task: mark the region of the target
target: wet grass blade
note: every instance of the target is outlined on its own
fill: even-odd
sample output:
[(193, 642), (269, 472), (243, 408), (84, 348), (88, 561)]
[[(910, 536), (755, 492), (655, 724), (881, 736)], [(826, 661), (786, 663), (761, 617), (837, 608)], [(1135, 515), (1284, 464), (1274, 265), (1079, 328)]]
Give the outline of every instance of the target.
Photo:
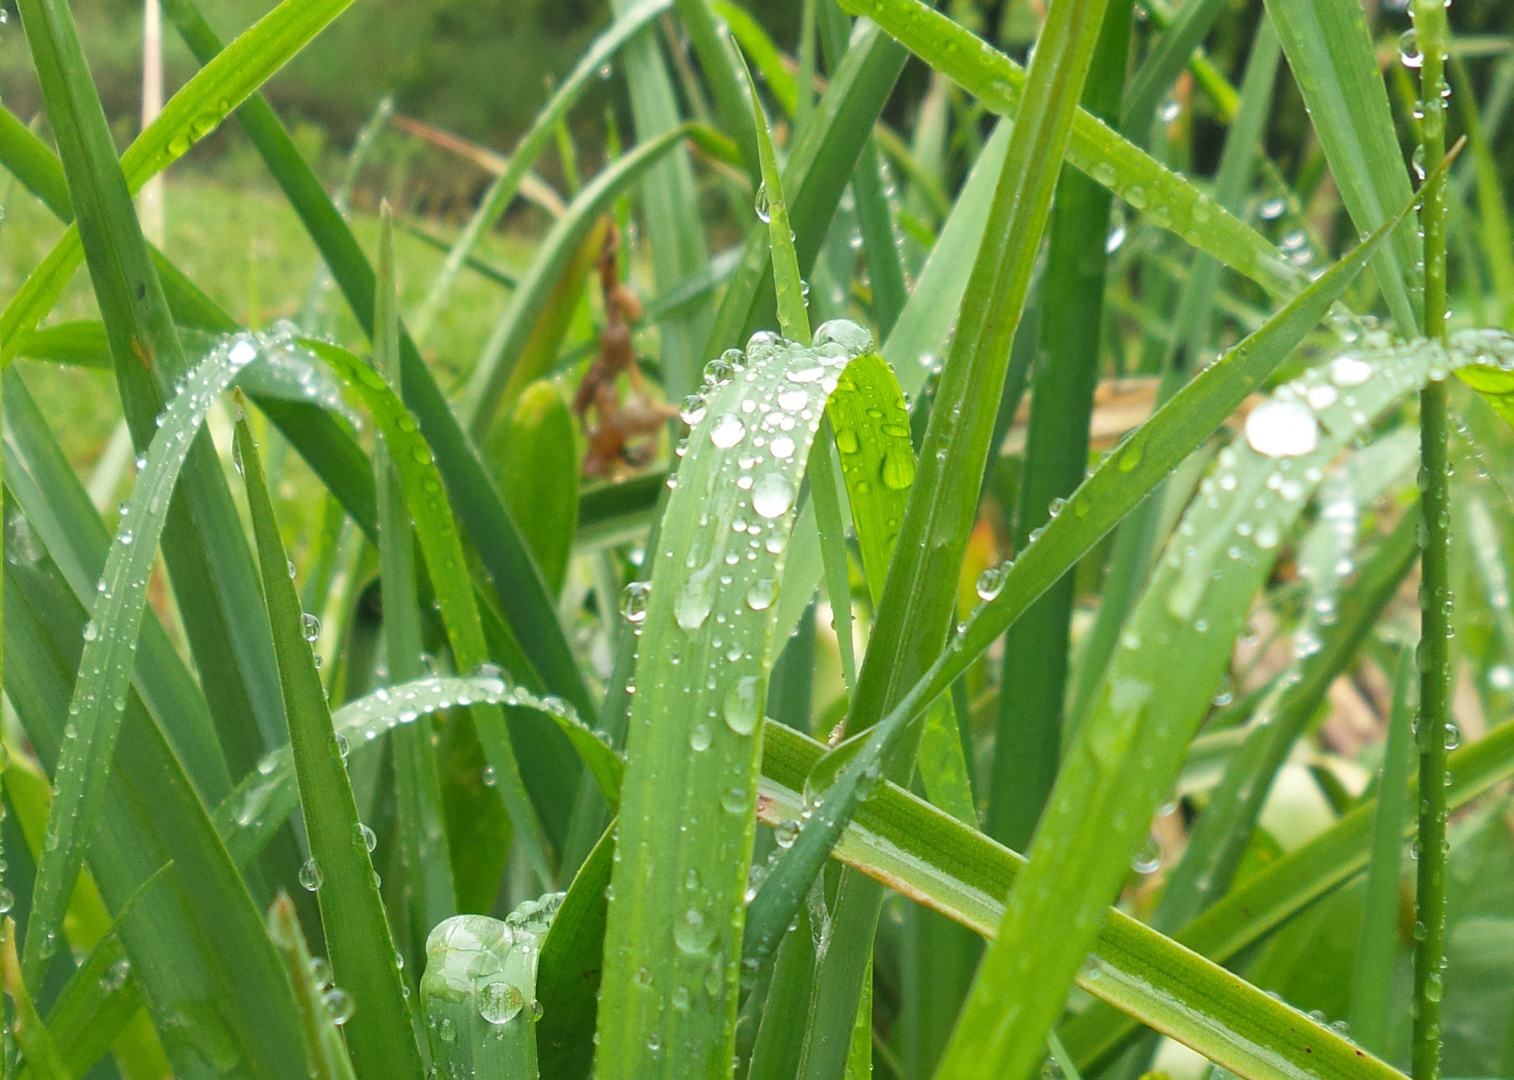
[[(270, 910), (268, 917), (268, 933), (283, 962), (294, 992), (300, 1019), (303, 1047), (310, 1080), (355, 1080), (355, 1072), (326, 995), (325, 985), (319, 979), (293, 904), (287, 895), (281, 893)], [(339, 997), (334, 1004), (344, 1009)]]
[[(449, 500), (430, 449), (411, 414), (380, 373), (341, 347), (307, 338), (300, 343), (324, 359), (362, 397), (384, 437), (391, 460), (399, 476), (409, 516), (417, 523), (416, 531), (458, 671), (472, 673), (492, 660), (474, 595), (466, 559)], [(498, 789), (531, 865), (545, 885), (555, 881), (555, 863), (541, 819), (525, 788), (511, 737), (502, 712), (488, 704), (474, 708), (474, 719), (489, 762), (496, 770)]]
[(8, 915), (0, 926), (0, 968), (6, 993), (14, 1002), (16, 1014), (10, 1029), (32, 1072), (43, 1080), (70, 1080), (71, 1075), (41, 1018), (26, 987), (16, 949), (16, 929), (14, 921)]
[[(605, 942), (602, 993), (597, 1023), (596, 1076), (646, 1076), (725, 1073), (732, 1058), (740, 955), (739, 940), (751, 847), (767, 675), (782, 643), (775, 636), (777, 600), (802, 467), (820, 423), (823, 401), (848, 361), (871, 346), (866, 332), (849, 323), (820, 326), (812, 349), (782, 342), (770, 332), (752, 338), (739, 371), (728, 358), (710, 367), (711, 379), (661, 524), (649, 588), (632, 587), (628, 612), (649, 647), (637, 659), (614, 873)], [(679, 792), (689, 829), (668, 820), (663, 809), (670, 792)]]
[(366, 831), (360, 820), (308, 639), (306, 615), (302, 612), (265, 482), (258, 451), (244, 417), (237, 422), (236, 450), (246, 485), (269, 616), (272, 625), (292, 749), (311, 858), (302, 871), (304, 882), (315, 885), (334, 976), (354, 1005), (345, 1035), (356, 1069), (366, 1076), (415, 1077), (422, 1067), (402, 989), (402, 983), (368, 847)]
[(514, 198), (522, 181), (546, 147), (558, 125), (612, 60), (623, 45), (669, 7), (672, 0), (640, 0), (626, 9), (585, 51), (537, 115), (517, 143), (504, 172), (491, 184), (433, 280), (427, 295), (409, 324), (414, 340), (423, 340), (445, 303), (452, 284), (482, 237), (494, 226)]
[[(376, 690), (339, 708), (333, 715), (333, 727), (352, 746), (359, 746), (439, 712), (483, 704), (505, 706), (530, 712), (539, 722), (550, 723), (563, 733), (590, 772), (604, 797), (612, 806), (617, 803), (624, 763), (559, 699), (544, 699), (507, 683), (499, 674), (468, 677), (429, 677)], [(287, 745), (270, 752), (257, 769), (248, 774), (214, 810), (214, 823), (234, 861), (240, 864), (250, 861), (298, 805), (293, 762)]]
[(579, 193), (540, 244), (531, 266), (487, 339), (462, 396), (467, 408), (466, 427), (475, 440), (482, 440), (492, 425), (496, 411), (515, 366), (553, 291), (575, 256), (587, 234), (624, 190), (653, 168), (660, 159), (678, 148), (688, 131), (682, 125), (654, 139), (641, 143), (608, 165)]
[(58, 928), (105, 794), (105, 786), (123, 713), (143, 614), (150, 572), (167, 519), (170, 499), (197, 432), (213, 400), (258, 353), (249, 341), (239, 339), (212, 353), (191, 375), (184, 391), (168, 407), (107, 558), (91, 620), (84, 629), (84, 653), (70, 711), (75, 737), (68, 740), (54, 776), (55, 794), (50, 811), (47, 840), (36, 878), (24, 957), (29, 982), (38, 986), (45, 966), (58, 944)]
[[(1222, 0), (1203, 0), (1197, 3), (1185, 3), (1163, 31), (1154, 48), (1134, 74), (1120, 114), (1119, 131), (1139, 144), (1146, 142), (1145, 136), (1157, 119), (1156, 115), (1158, 103), (1181, 71), (1186, 68), (1194, 52), (1225, 7)], [(1109, 121), (1113, 118), (1090, 109), (1096, 115)]]
[[(1066, 160), (1159, 225), (1253, 280), (1277, 298), (1297, 294), (1304, 281), (1263, 236), (1217, 205), (1186, 179), (1164, 166), (1081, 109), (1076, 117), (1066, 152)], [(1018, 114), (1027, 77), (1025, 70), (942, 14), (933, 12), (918, 0), (846, 0), (848, 9), (871, 18), (926, 62), (975, 95), (987, 108), (1011, 118)]]
[[(1399, 1074), (1332, 1031), (1116, 909), (1110, 910), (1089, 964), (1079, 974), (1079, 986), (1101, 1000), (1094, 1008), (1105, 1022), (1127, 1023), (1110, 1005), (1169, 1035), (1250, 1080), (1281, 1080), (1285, 1077), (1352, 1077), (1390, 1080)], [(891, 784), (881, 784), (834, 849), (836, 858), (989, 938), (1002, 920), (1004, 900), (1025, 864), (1023, 858), (952, 817)], [(792, 819), (803, 807), (800, 789), (826, 749), (792, 730), (768, 727), (759, 813), (769, 825)], [(1094, 1065), (1069, 1042), (1069, 1053), (1086, 1072)]]
[[(1345, 206), (1360, 233), (1376, 231), (1411, 194), (1388, 98), (1362, 8), (1351, 0), (1269, 0), (1267, 6)], [(1374, 256), (1373, 271), (1401, 334), (1413, 334), (1419, 327), (1416, 275), (1422, 247), (1412, 218), (1395, 228), (1391, 241)]]

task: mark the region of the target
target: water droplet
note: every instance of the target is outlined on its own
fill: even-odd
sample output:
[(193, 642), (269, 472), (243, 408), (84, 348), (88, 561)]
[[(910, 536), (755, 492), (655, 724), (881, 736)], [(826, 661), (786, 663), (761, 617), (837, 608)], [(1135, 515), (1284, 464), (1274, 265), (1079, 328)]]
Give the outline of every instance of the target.
[(1422, 67), (1424, 59), (1417, 40), (1417, 31), (1411, 27), (1400, 36), (1398, 46), (1400, 60), (1406, 68), (1417, 69)]
[(479, 1014), (488, 1023), (496, 1026), (505, 1024), (520, 1014), (525, 1004), (523, 995), (517, 987), (504, 982), (494, 982), (486, 985), (478, 994)]
[(743, 438), (746, 433), (745, 425), (736, 414), (727, 412), (723, 414), (716, 419), (710, 431), (711, 442), (718, 448), (725, 449), (733, 447)]
[(1001, 593), (1011, 564), (1004, 563), (984, 570), (978, 577), (976, 581), (976, 593), (981, 601), (990, 602), (997, 598)]
[(85, 625), (83, 629), (83, 639), (87, 642), (91, 642), (96, 641), (99, 637), (99, 628), (95, 621), (91, 618)]
[(754, 611), (763, 611), (770, 607), (777, 594), (777, 583), (771, 578), (759, 578), (749, 587), (746, 598), (747, 606)]
[(492, 788), (496, 786), (498, 781), (497, 771), (494, 765), (485, 765), (481, 772), (481, 782), (486, 787)]
[(752, 494), (752, 508), (761, 517), (767, 519), (777, 518), (789, 510), (794, 501), (794, 485), (785, 474), (773, 472), (764, 475), (756, 481)]
[(349, 994), (341, 988), (333, 987), (325, 992), (322, 999), (334, 1025), (341, 1026), (351, 1019), (355, 1008), (353, 1000)]
[(726, 724), (735, 734), (748, 735), (755, 731), (761, 708), (761, 687), (757, 675), (744, 675), (725, 694), (723, 713)]
[(1331, 384), (1339, 388), (1352, 388), (1363, 385), (1370, 379), (1373, 372), (1372, 366), (1356, 355), (1347, 353), (1334, 358), (1328, 365), (1328, 377)]
[(771, 217), (771, 208), (765, 182), (761, 182), (757, 189), (754, 202), (754, 208), (757, 218), (765, 224), (770, 223)]
[(323, 880), (323, 874), (316, 860), (311, 856), (301, 867), (298, 874), (299, 883), (308, 891), (315, 892), (321, 887)]
[(884, 485), (893, 490), (905, 490), (912, 484), (915, 473), (915, 464), (912, 452), (907, 443), (893, 443), (886, 448), (880, 471), (880, 478)]
[(640, 624), (645, 620), (651, 587), (650, 583), (645, 581), (633, 581), (626, 586), (623, 592), (621, 610), (624, 617), (633, 624)]
[(1503, 691), (1514, 690), (1514, 668), (1506, 664), (1500, 664), (1490, 669), (1488, 673), (1488, 682), (1493, 688)]
[(1313, 413), (1306, 404), (1298, 401), (1272, 398), (1256, 406), (1245, 420), (1245, 433), (1248, 444), (1258, 453), (1274, 458), (1298, 456), (1312, 452), (1319, 443), (1319, 428)]
[(377, 848), (377, 836), (372, 828), (360, 821), (354, 824), (353, 835), (353, 845), (362, 845), (370, 854)]
[(709, 953), (716, 936), (716, 926), (698, 909), (689, 907), (675, 923), (674, 936), (676, 944), (680, 951), (691, 956), (703, 956)]
[(321, 632), (321, 623), (319, 618), (311, 613), (304, 613), (302, 621), (302, 630), (306, 641), (312, 644), (316, 642)]
[(680, 411), (680, 417), (684, 423), (692, 427), (700, 422), (706, 416), (706, 403), (703, 397), (696, 394), (685, 398)]

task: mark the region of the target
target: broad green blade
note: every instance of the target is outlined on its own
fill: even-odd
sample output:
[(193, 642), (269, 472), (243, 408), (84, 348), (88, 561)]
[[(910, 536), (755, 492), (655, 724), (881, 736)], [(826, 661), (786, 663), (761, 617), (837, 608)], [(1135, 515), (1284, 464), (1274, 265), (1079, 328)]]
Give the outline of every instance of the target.
[[(475, 600), (465, 555), (448, 498), (430, 448), (409, 411), (380, 372), (340, 347), (306, 338), (300, 343), (320, 356), (363, 398), (384, 438), (403, 489), (406, 507), (412, 518), (458, 670), (471, 673), (492, 660)], [(526, 791), (508, 729), (501, 712), (489, 704), (474, 708), (474, 719), (491, 765), (496, 769), (498, 789), (531, 865), (544, 883), (555, 879), (554, 859), (541, 820)]]
[(147, 600), (148, 582), (178, 476), (211, 405), (242, 368), (258, 356), (252, 341), (240, 337), (212, 352), (191, 374), (184, 388), (164, 413), (101, 575), (92, 617), (84, 630), (84, 653), (69, 710), (75, 737), (67, 740), (54, 778), (55, 792), (49, 814), (47, 839), (36, 877), (24, 956), (31, 983), (38, 983), (58, 941), (58, 929), (101, 805), (130, 681), (133, 657)]
[[(1304, 279), (1260, 233), (1248, 227), (1181, 176), (1168, 169), (1089, 114), (1078, 111), (1066, 150), (1067, 161), (1147, 216), (1152, 223), (1170, 231), (1261, 285), (1275, 297), (1291, 297), (1299, 291)], [(989, 47), (945, 15), (930, 10), (919, 0), (847, 0), (846, 7), (873, 20), (917, 55), (979, 98), (985, 106), (1012, 119), (1019, 113), (1028, 74), (1005, 55)]]
[(300, 1016), (302, 1044), (311, 1080), (355, 1080), (355, 1073), (334, 1014), (348, 1012), (350, 999), (345, 997), (346, 991), (329, 987), (328, 965), (313, 963), (293, 905), (287, 895), (281, 893), (270, 910), (268, 917), (268, 934), (284, 963), (295, 997)]
[[(751, 847), (767, 675), (781, 644), (774, 637), (778, 597), (801, 475), (828, 395), (848, 362), (871, 345), (867, 333), (849, 322), (818, 327), (813, 348), (784, 342), (769, 332), (753, 337), (738, 369), (731, 358), (711, 362), (706, 400), (684, 414), (694, 428), (659, 531), (650, 584), (631, 586), (626, 611), (645, 641), (657, 643), (637, 660), (611, 902), (608, 916), (595, 1069), (600, 1077), (722, 1073), (732, 1059), (740, 957), (739, 942)], [(680, 820), (667, 817), (670, 797), (683, 806)]]
[[(1361, 5), (1353, 0), (1270, 0), (1266, 3), (1342, 199), (1355, 227), (1362, 233), (1378, 230), (1410, 195), (1411, 189), (1377, 57)], [(1402, 335), (1415, 332), (1420, 328), (1419, 305), (1421, 246), (1414, 218), (1395, 228), (1391, 242), (1374, 255), (1373, 272)]]
[(467, 412), (466, 427), (475, 440), (482, 440), (494, 422), (496, 410), (523, 350), (555, 288), (574, 259), (588, 233), (619, 196), (666, 155), (679, 147), (689, 130), (682, 125), (627, 152), (606, 167), (578, 194), (539, 246), (531, 266), (487, 339), (462, 396)]
[(550, 137), (585, 91), (600, 77), (619, 49), (649, 23), (669, 8), (672, 0), (640, 0), (626, 9), (583, 53), (517, 143), (504, 171), (491, 185), (434, 278), (425, 300), (409, 324), (414, 340), (423, 340), (444, 304), (456, 276), (481, 239), (508, 208), (521, 183), (547, 145)]
[[(1391, 1080), (1400, 1074), (1327, 1028), (1114, 908), (1108, 914), (1093, 954), (1077, 980), (1083, 989), (1250, 1080), (1316, 1077), (1357, 1077), (1361, 1080)], [(1004, 898), (1025, 866), (1022, 858), (975, 830), (891, 784), (881, 784), (834, 849), (836, 858), (989, 938), (1002, 920)], [(765, 737), (762, 817), (775, 826), (802, 813), (803, 802), (798, 790), (826, 749), (796, 732), (770, 724)], [(1514, 736), (1504, 740), (1502, 769), (1514, 771)], [(1104, 1022), (1122, 1020), (1101, 1003), (1095, 1005)]]
[(370, 856), (372, 831), (361, 823), (309, 642), (312, 632), (287, 569), (288, 562), (264, 479), (260, 456), (244, 416), (237, 419), (236, 458), (246, 481), (248, 504), (257, 540), (258, 557), (277, 657), (310, 857), (301, 871), (301, 883), (317, 892), (334, 977), (353, 1005), (345, 1036), (356, 1069), (367, 1077), (414, 1077), (422, 1068), (388, 925)]
[(543, 943), (565, 894), (553, 892), (536, 901), (527, 900), (502, 921), (480, 915), (457, 915), (436, 926), (427, 939), (426, 969), (421, 981), (421, 1000), (435, 1068), (443, 1075), (484, 1076), (505, 1080), (538, 1080), (536, 1023), (543, 1009), (536, 996), (537, 969)]

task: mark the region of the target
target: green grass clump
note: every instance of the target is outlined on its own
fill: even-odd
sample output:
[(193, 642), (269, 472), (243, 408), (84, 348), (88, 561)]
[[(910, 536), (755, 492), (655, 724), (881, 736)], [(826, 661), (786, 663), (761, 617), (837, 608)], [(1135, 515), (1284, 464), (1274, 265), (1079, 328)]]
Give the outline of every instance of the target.
[[(1372, 1080), (1507, 1076), (1514, 1065), (1514, 856), (1504, 807), (1514, 770), (1514, 631), (1508, 565), (1514, 534), (1514, 289), (1500, 132), (1514, 79), (1506, 11), (1470, 0), (1365, 13), (1355, 0), (1010, 5), (997, 24), (913, 0), (811, 0), (790, 41), (726, 0), (620, 0), (505, 156), (379, 106), (333, 178), (319, 176), (259, 89), (341, 14), (350, 0), (286, 0), (226, 44), (189, 0), (164, 5), (198, 71), (121, 152), (66, 0), (22, 0), (6, 49), (23, 41), (46, 109), (37, 124), (0, 110), (0, 360), (4, 365), (3, 1063), (5, 1075), (582, 1078), (1127, 1077)], [(429, 220), (405, 162), (488, 175), (467, 222)], [(232, 120), (267, 182), (175, 163)], [(132, 196), (172, 165), (162, 248), (143, 234)], [(609, 93), (606, 144), (579, 145), (570, 122)]]

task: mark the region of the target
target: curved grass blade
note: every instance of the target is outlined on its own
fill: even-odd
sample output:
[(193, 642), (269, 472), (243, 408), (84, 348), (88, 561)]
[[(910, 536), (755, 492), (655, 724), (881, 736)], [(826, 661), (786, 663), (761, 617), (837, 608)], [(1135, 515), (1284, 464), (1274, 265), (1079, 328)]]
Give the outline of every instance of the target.
[[(1079, 986), (1103, 1001), (1095, 1007), (1105, 1020), (1122, 1020), (1103, 1003), (1111, 1004), (1249, 1080), (1301, 1080), (1306, 1077), (1390, 1080), (1399, 1074), (1327, 1028), (1116, 909), (1110, 909), (1089, 963), (1079, 972)], [(893, 784), (881, 784), (834, 849), (834, 857), (991, 939), (1003, 917), (1004, 899), (1025, 865), (1022, 857)], [(767, 730), (759, 812), (764, 822), (775, 826), (803, 812), (804, 803), (799, 790), (826, 749), (796, 732), (771, 724)]]
[[(618, 802), (623, 763), (560, 698), (540, 698), (494, 674), (468, 677), (429, 677), (377, 690), (334, 711), (333, 726), (353, 747), (369, 743), (392, 731), (439, 712), (488, 704), (520, 708), (546, 718), (562, 731), (587, 766), (607, 801), (613, 806)], [(243, 779), (214, 810), (213, 819), (235, 863), (248, 863), (296, 808), (294, 764), (287, 745), (266, 754), (256, 770)]]
[(444, 304), (454, 280), (480, 240), (507, 209), (524, 178), (548, 144), (558, 125), (624, 44), (670, 6), (672, 0), (640, 0), (621, 14), (586, 50), (517, 143), (506, 169), (490, 186), (432, 282), (428, 295), (409, 324), (414, 340), (423, 340)]
[[(548, 687), (585, 712), (594, 705), (555, 614), (553, 602), (526, 545), (426, 364), (402, 325), (400, 343), (405, 398), (435, 454), (443, 476), (515, 638)], [(350, 228), (268, 104), (255, 94), (238, 111), (238, 120), (265, 161), (320, 252), (361, 327), (372, 334), (376, 277)], [(199, 62), (208, 64), (221, 50), (221, 42), (189, 0), (168, 0), (166, 10)], [(348, 504), (363, 512), (358, 521), (372, 521), (372, 501), (361, 490), (342, 493), (359, 499)], [(353, 484), (370, 483), (371, 471), (365, 461), (350, 461), (350, 471), (363, 477)], [(286, 424), (295, 440), (304, 434), (302, 426)]]
[[(293, 905), (288, 896), (281, 892), (268, 913), (268, 934), (283, 962), (294, 992), (301, 1025), (302, 1044), (311, 1080), (355, 1080), (356, 1075), (340, 1032), (333, 1018), (332, 1002), (328, 1000), (326, 988), (319, 980)], [(337, 998), (335, 1004), (342, 1009), (341, 999)]]
[(1145, 134), (1155, 122), (1158, 103), (1179, 73), (1187, 67), (1194, 52), (1225, 7), (1223, 0), (1201, 0), (1197, 3), (1183, 5), (1164, 29), (1154, 48), (1134, 74), (1122, 105), (1119, 131), (1139, 144), (1146, 142)]
[(146, 600), (147, 585), (177, 478), (212, 401), (258, 353), (251, 341), (241, 337), (212, 352), (191, 374), (183, 392), (168, 406), (107, 559), (91, 621), (86, 625), (84, 653), (70, 711), (75, 737), (68, 740), (54, 776), (55, 787), (43, 857), (38, 867), (23, 959), (31, 982), (36, 984), (57, 945), (59, 924), (101, 805), (123, 711)]
[[(1344, 204), (1356, 228), (1363, 233), (1377, 230), (1410, 195), (1411, 190), (1386, 90), (1362, 7), (1351, 0), (1271, 0), (1266, 4)], [(1373, 259), (1373, 272), (1402, 334), (1413, 334), (1421, 327), (1415, 298), (1420, 287), (1415, 268), (1423, 255), (1415, 221), (1406, 220), (1394, 230), (1391, 243), (1380, 249)]]
[(691, 128), (686, 124), (640, 144), (607, 166), (578, 194), (541, 243), (531, 265), (485, 343), (462, 397), (468, 411), (465, 425), (475, 440), (482, 440), (493, 423), (495, 412), (517, 361), (555, 287), (580, 248), (586, 234), (627, 187), (680, 144)]
[(833, 775), (823, 800), (793, 845), (780, 859), (762, 892), (774, 889), (771, 914), (765, 913), (766, 924), (775, 932), (786, 924), (845, 822), (873, 784), (883, 761), (909, 726), (973, 661), (982, 656), (1003, 631), (1222, 423), (1250, 391), (1255, 390), (1322, 317), (1398, 219), (1394, 220), (1312, 285), (1261, 328), (1206, 369), (1130, 437), (1078, 488), (1064, 509), (1023, 552), (995, 586), (992, 599), (982, 604), (923, 677), (875, 724), (871, 711), (852, 712), (865, 744)]
[[(802, 468), (820, 423), (824, 400), (849, 360), (871, 345), (866, 332), (848, 322), (820, 326), (810, 349), (762, 333), (751, 339), (740, 371), (726, 358), (711, 366), (712, 385), (702, 405), (660, 529), (648, 596), (633, 599), (632, 618), (650, 647), (637, 659), (611, 903), (607, 923), (595, 1074), (601, 1077), (723, 1073), (733, 1056), (740, 932), (751, 843), (767, 674), (777, 656), (775, 609)], [(670, 796), (681, 801), (686, 828), (671, 826), (663, 810)]]
[[(1148, 219), (1257, 283), (1277, 298), (1296, 296), (1305, 280), (1260, 233), (1239, 221), (1179, 174), (1171, 171), (1082, 109), (1076, 114), (1065, 160), (1145, 214)], [(931, 10), (917, 0), (846, 0), (845, 6), (854, 13), (868, 16), (922, 59), (979, 98), (985, 106), (1009, 118), (1018, 114), (1027, 76), (1025, 70), (944, 15)]]
[(536, 1025), (541, 1006), (536, 997), (538, 959), (563, 895), (556, 893), (519, 905), (503, 922), (486, 916), (469, 914), (455, 916), (436, 926), (428, 937), (426, 969), (421, 981), (421, 1004), (425, 1013), (435, 1067), (444, 1075), (492, 1077), (498, 1080), (538, 1080)]
[(368, 833), (361, 824), (319, 676), (306, 638), (308, 634), (264, 478), (258, 452), (245, 418), (240, 416), (236, 432), (237, 459), (243, 472), (277, 657), (302, 808), (311, 856), (302, 872), (303, 880), (316, 885), (333, 973), (354, 1004), (345, 1035), (355, 1068), (366, 1077), (415, 1077), (423, 1068), (412, 1030), (396, 956), (367, 845)]
[[(428, 445), (411, 414), (379, 372), (339, 346), (303, 338), (300, 343), (326, 361), (363, 399), (384, 437), (403, 486), (406, 504), (417, 525), (416, 530), (458, 670), (472, 672), (491, 659), (451, 506)], [(548, 884), (554, 879), (553, 860), (546, 834), (524, 785), (507, 726), (499, 709), (484, 704), (473, 711), (487, 755), (497, 774), (499, 792), (535, 871)]]

